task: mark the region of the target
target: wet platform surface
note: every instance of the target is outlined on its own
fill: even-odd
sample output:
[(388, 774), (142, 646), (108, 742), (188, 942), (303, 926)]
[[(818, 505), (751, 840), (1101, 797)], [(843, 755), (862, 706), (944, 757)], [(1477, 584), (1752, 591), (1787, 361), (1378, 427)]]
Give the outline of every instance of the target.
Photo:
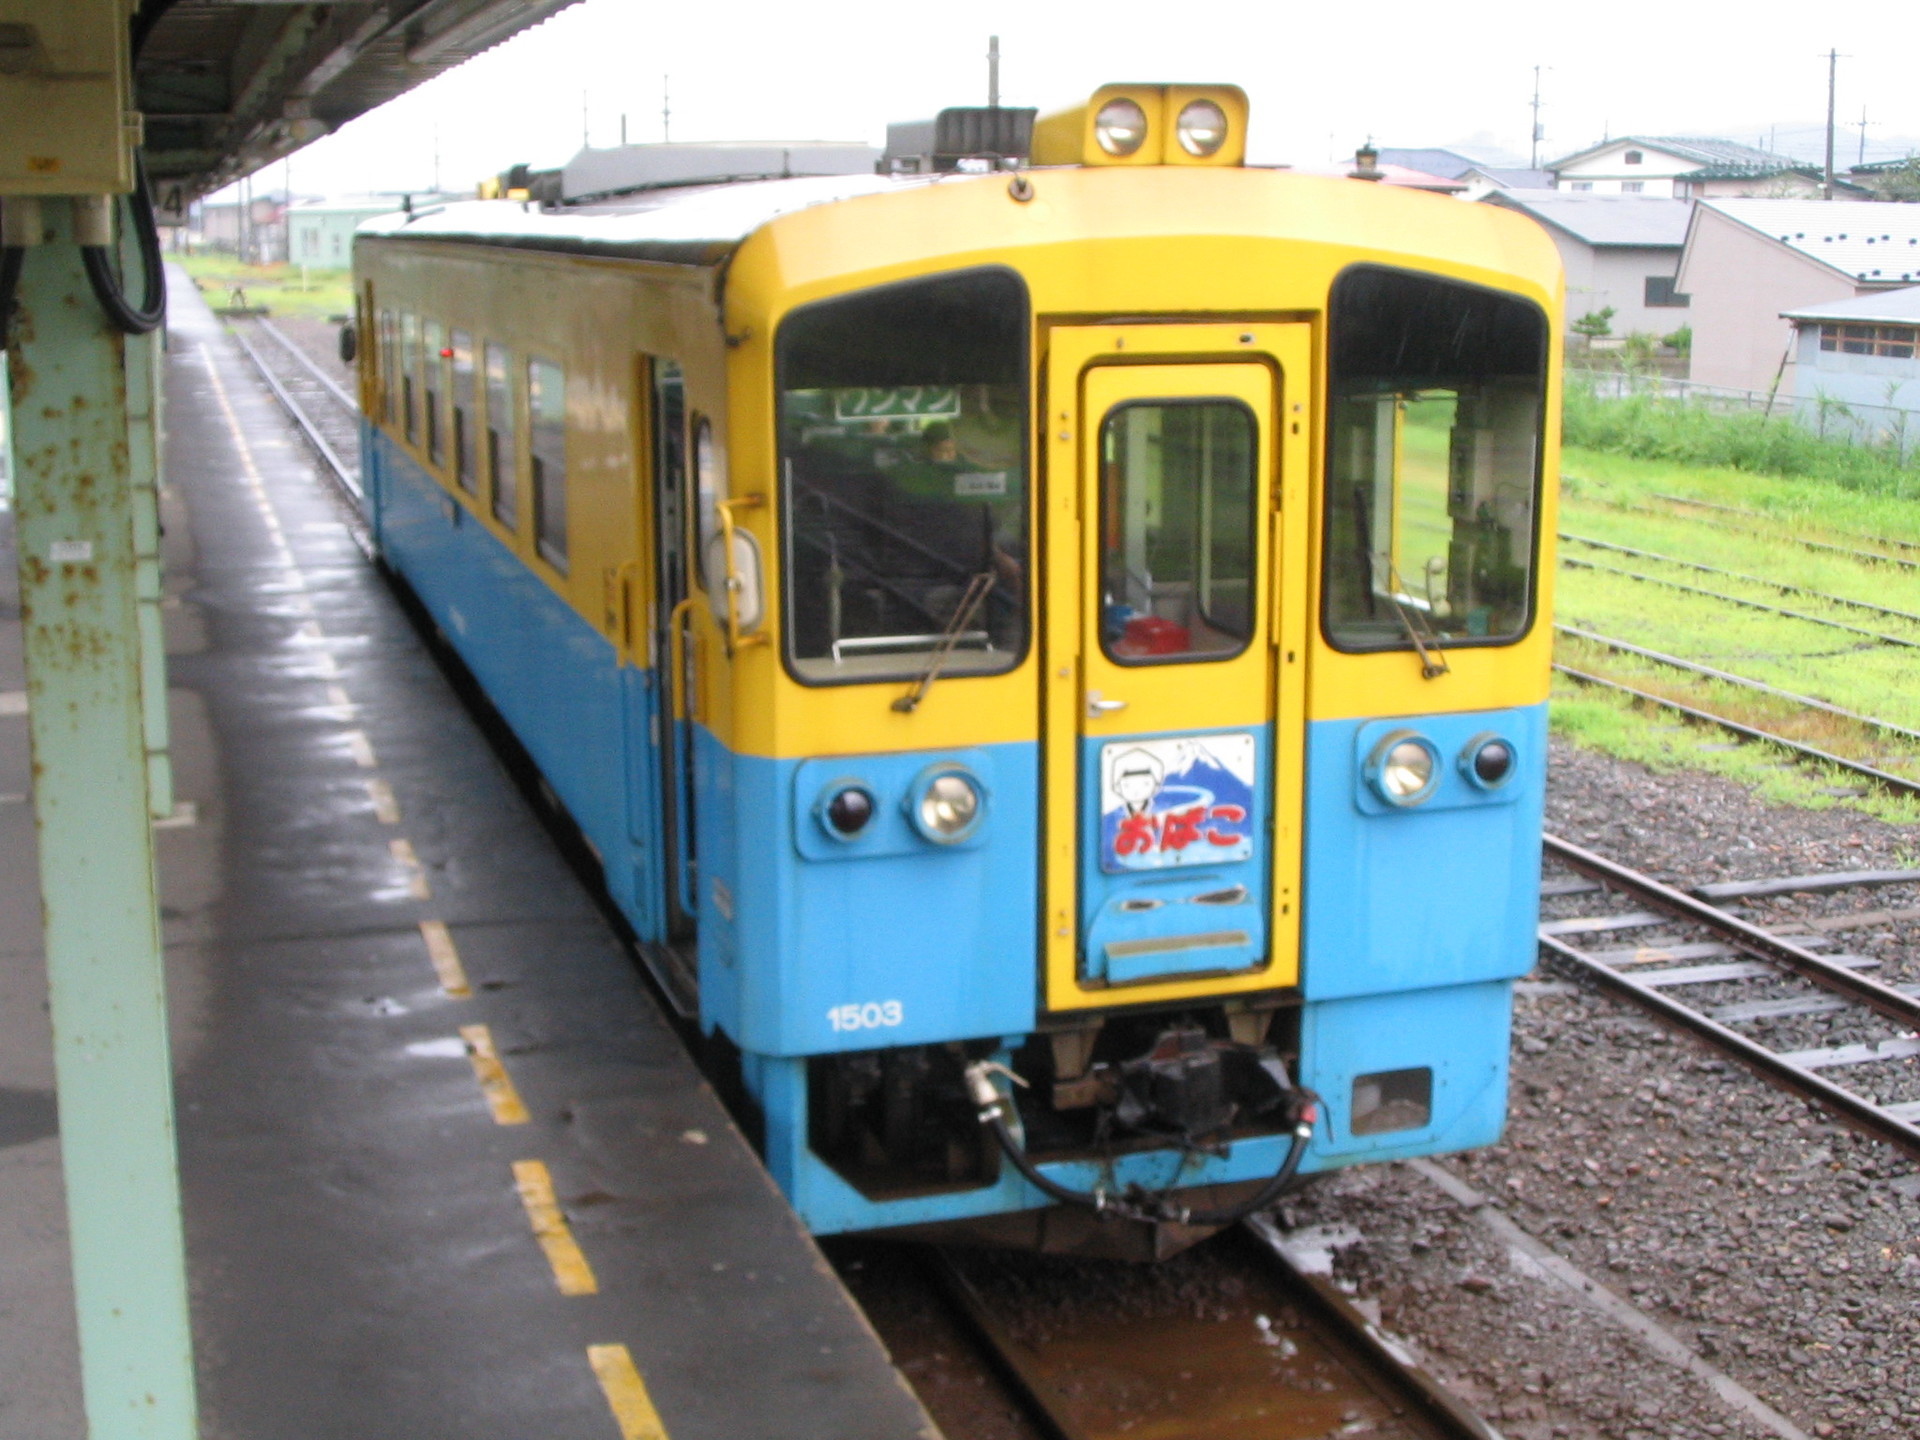
[[(202, 302), (176, 291), (168, 381), (167, 613), (178, 814), (159, 834), (191, 1280), (204, 1432), (208, 1440), (487, 1436), (595, 1440), (641, 1433), (624, 1352), (671, 1440), (897, 1440), (936, 1432), (690, 1061), (617, 936), (455, 697), (385, 582), (355, 547), (309, 456)], [(19, 858), (32, 862), (30, 806), (0, 802), (0, 999), (36, 998), (37, 931), (21, 921)], [(27, 1133), (33, 1109), (7, 1097), (50, 1085), (50, 1068), (16, 1077), (0, 1060), (0, 1202), (44, 1205), (57, 1140)], [(59, 1315), (43, 1394), (0, 1386), (0, 1432), (74, 1436), (69, 1316)], [(0, 715), (0, 797), (24, 774), (25, 722)], [(0, 1299), (0, 1359), (19, 1359), (32, 1316)], [(63, 1256), (36, 1281), (41, 1309), (58, 1302)], [(17, 646), (0, 660), (0, 694), (17, 680)], [(57, 1212), (38, 1241), (40, 1258), (59, 1248)], [(60, 1428), (14, 1429), (28, 1413), (50, 1416)], [(37, 1166), (15, 1164), (23, 1144), (43, 1148)]]

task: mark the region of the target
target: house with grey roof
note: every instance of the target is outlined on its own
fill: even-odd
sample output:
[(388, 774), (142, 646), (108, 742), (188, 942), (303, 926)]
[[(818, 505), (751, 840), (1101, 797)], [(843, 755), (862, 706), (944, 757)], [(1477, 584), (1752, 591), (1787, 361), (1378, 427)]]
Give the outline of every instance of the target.
[(1500, 166), (1442, 148), (1403, 148), (1381, 147), (1378, 152), (1381, 167), (1393, 166), (1438, 177), (1453, 183), (1462, 200), (1478, 200), (1495, 189), (1551, 188), (1554, 180), (1548, 171)]
[(1795, 327), (1795, 361), (1792, 375), (1796, 414), (1805, 424), (1831, 431), (1843, 425), (1860, 439), (1882, 439), (1895, 435), (1909, 448), (1920, 444), (1920, 284), (1791, 310), (1780, 317)]
[[(1820, 170), (1794, 158), (1726, 140), (1698, 137), (1647, 137), (1629, 136), (1592, 146), (1551, 163), (1555, 188), (1576, 192), (1641, 194), (1669, 198), (1820, 198), (1823, 180)], [(1835, 198), (1864, 201), (1873, 197), (1867, 187), (1836, 176)]]
[(1787, 373), (1796, 356), (1796, 338), (1787, 313), (1920, 284), (1920, 204), (1834, 202), (1787, 199), (1724, 199), (1696, 203), (1677, 272), (1677, 285), (1691, 297), (1692, 379), (1710, 385), (1754, 391), (1795, 388)]
[(1640, 332), (1665, 335), (1688, 323), (1689, 296), (1674, 284), (1692, 207), (1689, 201), (1634, 194), (1567, 192), (1547, 188), (1492, 191), (1481, 201), (1524, 213), (1544, 227), (1561, 253), (1566, 272), (1566, 312), (1569, 324), (1587, 314), (1613, 308), (1612, 331), (1618, 335)]

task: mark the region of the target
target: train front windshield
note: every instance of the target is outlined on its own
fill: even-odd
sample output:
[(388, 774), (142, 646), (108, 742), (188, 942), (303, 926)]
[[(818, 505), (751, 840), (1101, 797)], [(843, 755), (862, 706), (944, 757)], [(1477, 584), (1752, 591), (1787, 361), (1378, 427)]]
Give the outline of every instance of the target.
[(1547, 347), (1545, 319), (1537, 307), (1518, 297), (1431, 276), (1360, 266), (1335, 283), (1330, 314), (1331, 362), (1324, 621), (1329, 641), (1345, 650), (1411, 647), (1414, 633), (1451, 644), (1510, 641), (1527, 632), (1531, 616)]
[(788, 660), (797, 678), (815, 683), (911, 677), (944, 648), (943, 674), (993, 674), (1018, 664), (1028, 637), (1027, 297), (1023, 283), (1009, 271), (982, 270), (899, 284), (805, 307), (781, 324), (778, 346), (782, 499), (785, 514)]

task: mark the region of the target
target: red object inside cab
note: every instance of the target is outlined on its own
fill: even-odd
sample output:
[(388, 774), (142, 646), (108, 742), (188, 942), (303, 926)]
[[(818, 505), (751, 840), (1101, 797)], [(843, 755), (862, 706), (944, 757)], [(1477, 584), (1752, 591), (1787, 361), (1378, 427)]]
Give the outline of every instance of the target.
[(1127, 656), (1153, 656), (1185, 653), (1190, 647), (1190, 633), (1186, 626), (1162, 617), (1147, 615), (1128, 618), (1115, 649), (1116, 654)]

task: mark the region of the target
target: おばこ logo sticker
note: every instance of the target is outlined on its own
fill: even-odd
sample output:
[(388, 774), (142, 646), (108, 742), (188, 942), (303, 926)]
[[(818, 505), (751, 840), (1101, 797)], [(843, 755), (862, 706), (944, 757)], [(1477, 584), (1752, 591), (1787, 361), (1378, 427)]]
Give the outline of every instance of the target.
[(1251, 733), (1114, 742), (1102, 747), (1100, 762), (1100, 857), (1103, 870), (1114, 873), (1236, 861), (1251, 858), (1256, 745)]

